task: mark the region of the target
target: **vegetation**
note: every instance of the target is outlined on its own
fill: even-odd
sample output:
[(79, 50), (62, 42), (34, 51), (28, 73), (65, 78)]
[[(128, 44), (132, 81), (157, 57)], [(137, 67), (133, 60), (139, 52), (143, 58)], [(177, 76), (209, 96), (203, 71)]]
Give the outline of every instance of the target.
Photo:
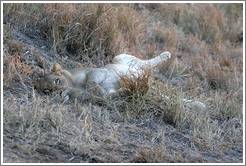
[[(100, 4), (29, 3), (23, 4), (13, 3), (4, 3), (3, 8), (3, 137), (4, 162), (131, 162), (183, 162), (228, 163), (243, 162), (243, 21), (243, 4), (238, 3), (222, 4), (118, 4), (114, 3)], [(43, 72), (49, 72), (51, 67), (55, 62), (59, 62), (66, 69), (77, 67), (101, 67), (110, 62), (115, 55), (122, 53), (127, 53), (148, 60), (164, 51), (171, 51), (172, 57), (167, 63), (146, 72), (138, 77), (130, 78), (122, 75), (120, 83), (124, 88), (124, 96), (108, 99), (101, 99), (94, 96), (86, 98), (71, 98), (65, 101), (56, 94), (49, 96), (42, 95), (33, 88), (32, 82)], [(183, 102), (183, 98), (200, 101), (206, 104), (206, 109)]]

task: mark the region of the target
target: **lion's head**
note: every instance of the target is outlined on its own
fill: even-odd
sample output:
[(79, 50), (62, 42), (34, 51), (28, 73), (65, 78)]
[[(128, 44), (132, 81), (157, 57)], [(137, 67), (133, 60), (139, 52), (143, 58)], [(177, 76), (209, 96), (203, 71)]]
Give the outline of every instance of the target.
[(38, 91), (43, 93), (47, 95), (49, 95), (53, 93), (54, 92), (66, 90), (68, 87), (67, 79), (61, 74), (61, 67), (57, 62), (53, 67), (52, 71), (51, 72), (40, 76), (37, 80), (33, 82), (34, 88), (38, 90)]

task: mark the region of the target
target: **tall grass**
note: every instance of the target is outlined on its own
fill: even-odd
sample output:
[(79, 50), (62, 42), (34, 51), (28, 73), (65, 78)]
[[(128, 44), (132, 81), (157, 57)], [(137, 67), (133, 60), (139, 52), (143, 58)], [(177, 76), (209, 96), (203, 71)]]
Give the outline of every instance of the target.
[[(39, 34), (43, 37), (48, 39), (51, 45), (51, 48), (57, 53), (62, 54), (67, 51), (81, 58), (85, 54), (92, 58), (96, 56), (103, 60), (101, 57), (111, 57), (118, 53), (129, 52), (132, 50), (136, 50), (143, 42), (143, 33), (145, 29), (143, 18), (140, 17), (140, 14), (135, 11), (127, 5), (113, 4), (14, 4), (16, 5), (9, 4), (5, 4), (6, 8), (7, 8), (4, 13), (8, 13), (4, 18), (8, 19), (15, 25), (19, 27), (31, 27), (22, 29), (26, 33), (30, 35), (35, 35)], [(18, 21), (12, 16), (18, 15)]]

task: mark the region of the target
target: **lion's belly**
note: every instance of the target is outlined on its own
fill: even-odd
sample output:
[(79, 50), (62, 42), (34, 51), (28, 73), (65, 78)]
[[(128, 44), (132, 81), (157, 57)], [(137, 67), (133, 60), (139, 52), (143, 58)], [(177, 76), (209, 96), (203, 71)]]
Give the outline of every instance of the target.
[(116, 76), (116, 77), (120, 75), (120, 74), (124, 74), (128, 75), (130, 74), (134, 74), (138, 71), (134, 68), (132, 68), (126, 65), (118, 64), (109, 64), (104, 67), (104, 68), (108, 70), (108, 71), (112, 76)]
[(130, 68), (129, 67), (129, 66), (118, 64), (109, 64), (105, 66), (104, 69), (107, 69), (108, 73), (108, 75), (104, 82), (102, 83), (102, 87), (104, 88), (107, 93), (111, 93), (115, 92), (120, 88), (118, 82), (119, 78), (120, 80), (120, 75), (127, 75), (127, 76), (136, 74), (137, 73), (136, 69)]

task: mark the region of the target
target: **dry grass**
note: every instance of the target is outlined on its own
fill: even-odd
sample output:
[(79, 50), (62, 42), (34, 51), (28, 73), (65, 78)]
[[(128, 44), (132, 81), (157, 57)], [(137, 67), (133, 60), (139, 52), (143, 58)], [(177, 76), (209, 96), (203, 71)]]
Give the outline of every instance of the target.
[[(145, 29), (143, 22), (143, 18), (141, 18), (139, 13), (135, 12), (133, 9), (126, 5), (100, 4), (20, 4), (13, 5), (5, 3), (7, 10), (4, 10), (11, 15), (18, 9), (17, 17), (20, 19), (16, 20), (13, 17), (8, 19), (13, 19), (14, 25), (17, 25), (19, 29), (23, 26), (32, 27), (23, 29), (22, 30), (30, 35), (36, 35), (36, 33), (41, 33), (41, 35), (49, 40), (52, 47), (50, 48), (56, 53), (63, 55), (67, 51), (75, 55), (84, 61), (84, 54), (85, 54), (94, 60), (97, 65), (101, 65), (102, 61), (107, 63), (114, 55), (120, 53), (138, 49), (143, 41), (143, 33)], [(110, 59), (102, 59), (102, 57), (107, 57), (108, 55)], [(27, 12), (23, 12), (30, 8)], [(38, 30), (34, 27), (38, 27)]]
[(128, 96), (136, 95), (139, 96), (137, 97), (146, 95), (149, 91), (149, 72), (148, 70), (144, 70), (142, 73), (138, 73), (137, 75), (133, 73), (131, 76), (126, 75), (121, 73), (119, 73), (119, 86), (120, 86), (122, 90), (122, 94)]
[[(4, 4), (3, 9), (4, 26), (3, 75), (3, 134), (4, 162), (11, 162), (110, 162), (186, 162), (224, 163), (231, 162), (242, 162), (243, 126), (243, 57), (242, 4), (54, 4), (29, 4)], [(91, 96), (87, 98), (78, 97), (67, 100), (61, 99), (58, 95), (44, 96), (33, 90), (32, 83), (38, 73), (49, 70), (49, 66), (55, 62), (60, 62), (65, 68), (80, 67), (100, 67), (110, 62), (117, 53), (128, 53), (143, 58), (148, 59), (164, 51), (171, 51), (172, 59), (157, 68), (147, 71), (137, 76), (129, 77), (122, 75), (120, 81), (124, 96), (108, 99), (102, 99)], [(200, 101), (208, 105), (205, 109), (183, 102), (183, 98)]]
[[(3, 65), (4, 65), (3, 69), (4, 73), (3, 77), (4, 79), (3, 83), (5, 87), (11, 86), (13, 82), (19, 82), (23, 83), (29, 79), (30, 79), (30, 75), (32, 75), (34, 71), (30, 70), (33, 68), (32, 65), (25, 64), (25, 63), (21, 58), (20, 54), (22, 53), (20, 52), (14, 52), (12, 56), (10, 55), (6, 49), (5, 47), (4, 50), (3, 56), (4, 60)], [(16, 43), (11, 43), (10, 46), (11, 47), (13, 48), (14, 47)], [(21, 48), (22, 50), (22, 46), (20, 44)]]

